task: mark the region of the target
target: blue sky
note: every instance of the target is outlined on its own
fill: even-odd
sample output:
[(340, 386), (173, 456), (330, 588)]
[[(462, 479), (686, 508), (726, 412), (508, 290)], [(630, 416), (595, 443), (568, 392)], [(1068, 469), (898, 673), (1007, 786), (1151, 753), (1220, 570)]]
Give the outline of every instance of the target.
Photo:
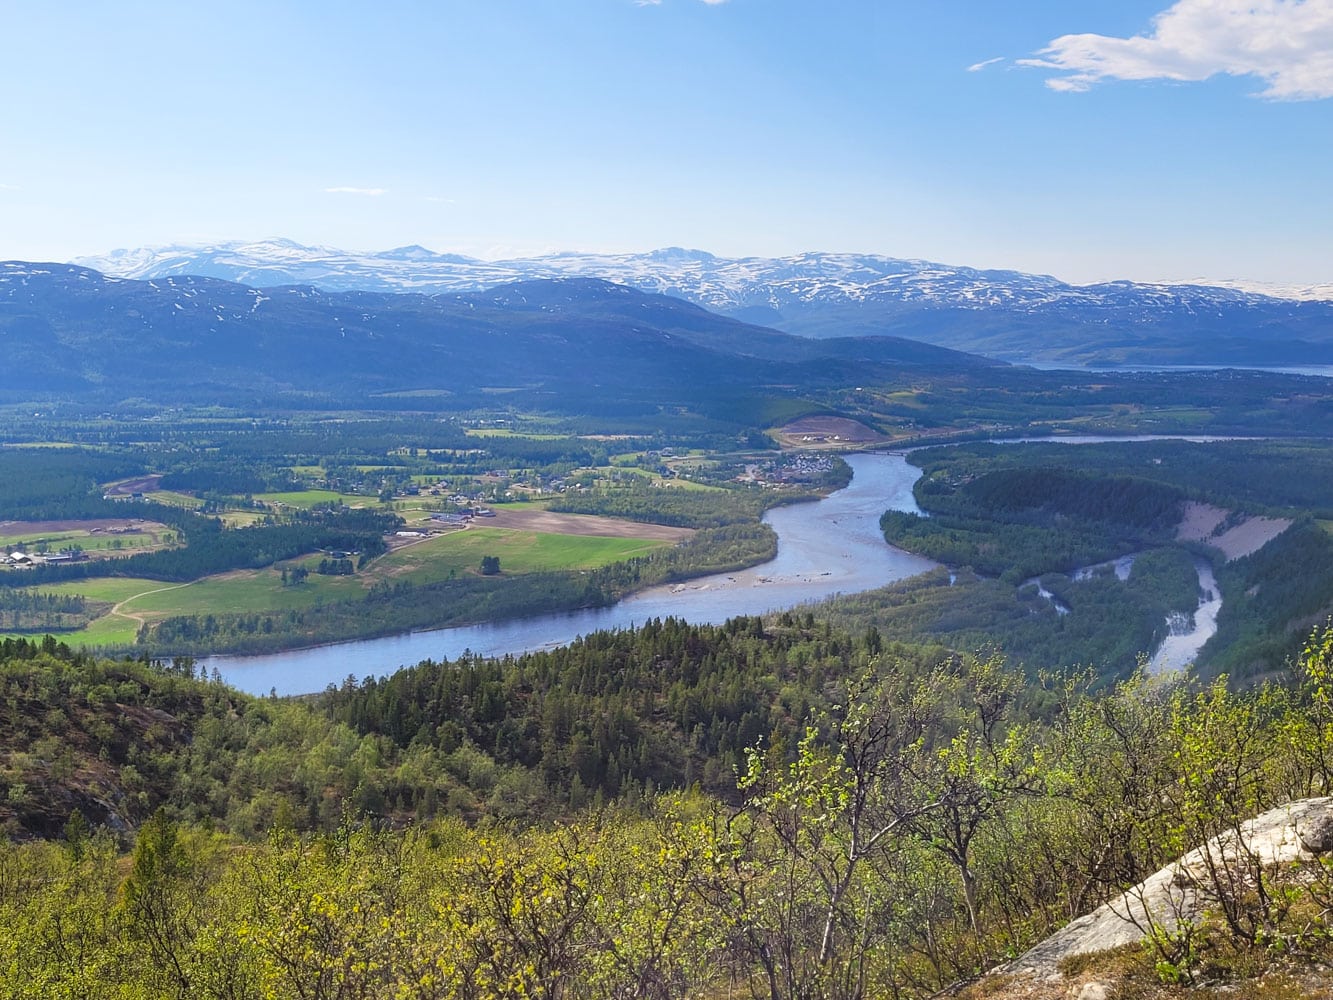
[(490, 258), (563, 250), (636, 251), (677, 244), (727, 255), (780, 255), (808, 250), (857, 251), (1050, 273), (1069, 280), (1231, 278), (1290, 283), (1333, 282), (1333, 0), (915, 0), (473, 0), (204, 4), (7, 3), (0, 59), (0, 258), (60, 260), (119, 247), (279, 236), (357, 251), (413, 244)]

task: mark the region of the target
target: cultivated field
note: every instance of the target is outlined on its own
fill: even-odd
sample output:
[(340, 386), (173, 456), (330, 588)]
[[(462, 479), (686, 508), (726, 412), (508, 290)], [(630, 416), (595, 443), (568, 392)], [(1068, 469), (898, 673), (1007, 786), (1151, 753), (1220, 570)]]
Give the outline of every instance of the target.
[(801, 418), (782, 427), (775, 433), (783, 447), (815, 447), (824, 448), (854, 445), (868, 445), (888, 441), (883, 435), (864, 424), (848, 418), (829, 416), (811, 416)]
[(43, 550), (55, 552), (77, 546), (90, 558), (109, 558), (165, 548), (175, 543), (176, 531), (161, 523), (137, 519), (94, 519), (96, 520), (0, 521), (0, 548), (9, 551), (21, 546), (31, 553)]
[[(424, 584), (478, 573), (482, 556), (497, 556), (503, 576), (545, 571), (591, 569), (644, 554), (690, 535), (688, 530), (580, 515), (554, 514), (531, 508), (511, 511), (458, 530), (405, 541), (352, 576), (327, 576), (315, 572), (324, 555), (317, 553), (260, 570), (239, 570), (180, 585), (147, 579), (111, 578), (80, 580), (42, 588), (43, 592), (80, 595), (113, 605), (110, 611), (84, 629), (63, 634), (61, 638), (76, 645), (131, 645), (141, 625), (177, 615), (280, 612), (310, 607), (320, 602), (359, 598), (381, 580)], [(304, 566), (310, 573), (299, 585), (283, 585), (283, 570)]]

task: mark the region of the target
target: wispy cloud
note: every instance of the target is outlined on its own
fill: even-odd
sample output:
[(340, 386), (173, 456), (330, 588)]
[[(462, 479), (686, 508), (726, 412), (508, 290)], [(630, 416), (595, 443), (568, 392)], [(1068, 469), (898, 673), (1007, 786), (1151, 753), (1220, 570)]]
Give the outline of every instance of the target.
[(996, 57), (975, 63), (967, 67), (967, 72), (978, 72), (990, 66), (1004, 61), (1005, 57)]
[(348, 194), (375, 197), (379, 197), (386, 193), (386, 189), (380, 188), (367, 188), (348, 186), (325, 187), (325, 193), (336, 194)]
[(1258, 77), (1267, 83), (1260, 96), (1277, 100), (1311, 100), (1333, 97), (1333, 0), (1180, 0), (1153, 19), (1152, 33), (1125, 38), (1091, 34), (1070, 34), (1055, 39), (1034, 58), (1018, 61), (1022, 65), (1060, 72), (1046, 81), (1048, 86), (1058, 91), (1084, 91), (1105, 80), (1156, 80), (1201, 81), (1218, 74)]
[(21, 190), (18, 186), (0, 182), (0, 190), (9, 191), (17, 191)]

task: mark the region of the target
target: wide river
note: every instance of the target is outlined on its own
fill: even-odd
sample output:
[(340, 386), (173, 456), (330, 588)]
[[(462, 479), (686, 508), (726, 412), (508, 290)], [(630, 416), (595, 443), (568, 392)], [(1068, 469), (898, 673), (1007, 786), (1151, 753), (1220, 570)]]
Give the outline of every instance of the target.
[[(383, 676), (426, 659), (456, 658), (466, 651), (485, 656), (516, 654), (563, 645), (594, 631), (631, 627), (652, 618), (676, 617), (695, 623), (720, 623), (735, 616), (760, 614), (836, 595), (865, 591), (930, 570), (939, 564), (885, 544), (878, 522), (885, 509), (919, 512), (911, 489), (921, 472), (900, 454), (856, 454), (845, 456), (854, 473), (849, 486), (819, 501), (773, 508), (763, 517), (778, 535), (778, 556), (759, 567), (643, 590), (610, 607), (542, 615), (500, 622), (423, 631), (257, 656), (213, 656), (200, 661), (211, 671), (214, 667), (228, 683), (255, 694), (296, 694), (317, 692), (348, 677)], [(1220, 599), (1210, 592), (1194, 622), (1174, 623), (1168, 654), (1154, 659), (1154, 672), (1170, 670), (1187, 662), (1213, 633)], [(1073, 437), (1049, 439), (1071, 444), (1158, 439), (1147, 437)], [(1200, 571), (1201, 589), (1215, 592), (1215, 583)], [(1193, 437), (1185, 440), (1205, 441), (1217, 438)]]
[(854, 471), (851, 485), (819, 501), (777, 507), (763, 517), (779, 536), (777, 557), (756, 568), (642, 590), (610, 607), (544, 615), (501, 622), (424, 631), (259, 656), (214, 656), (201, 661), (210, 670), (216, 667), (226, 682), (251, 693), (299, 694), (322, 690), (330, 683), (340, 684), (347, 676), (384, 675), (426, 659), (455, 658), (466, 651), (493, 657), (562, 645), (597, 630), (628, 628), (652, 618), (678, 617), (695, 623), (720, 623), (735, 616), (759, 614), (838, 594), (861, 592), (932, 569), (938, 564), (887, 545), (877, 523), (885, 508), (918, 511), (911, 489), (920, 472), (900, 455), (858, 454), (845, 456)]

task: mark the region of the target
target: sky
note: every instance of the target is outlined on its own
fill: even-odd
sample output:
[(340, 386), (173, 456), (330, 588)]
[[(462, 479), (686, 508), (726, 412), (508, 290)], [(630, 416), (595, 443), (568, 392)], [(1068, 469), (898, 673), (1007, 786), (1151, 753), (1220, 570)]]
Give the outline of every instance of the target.
[(779, 256), (807, 251), (860, 252), (1053, 274), (1068, 281), (1234, 279), (1291, 284), (1333, 283), (1333, 0), (482, 0), (181, 3), (0, 0), (0, 259), (61, 260), (139, 246), (274, 238), (360, 251), (411, 245), (493, 259), (560, 251), (633, 252), (678, 245), (728, 256)]

